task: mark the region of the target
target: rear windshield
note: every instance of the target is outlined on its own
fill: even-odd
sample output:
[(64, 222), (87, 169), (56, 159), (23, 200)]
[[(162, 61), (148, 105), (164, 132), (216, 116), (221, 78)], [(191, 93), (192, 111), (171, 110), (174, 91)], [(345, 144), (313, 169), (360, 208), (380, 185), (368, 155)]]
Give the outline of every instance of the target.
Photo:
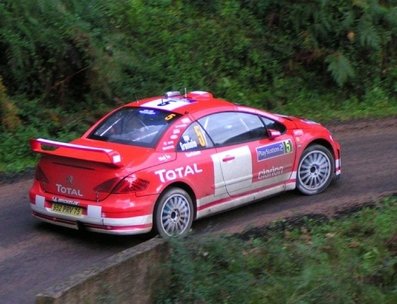
[(157, 109), (125, 107), (115, 112), (100, 124), (87, 138), (105, 141), (125, 144), (149, 147), (154, 147), (161, 136), (173, 121), (181, 115)]

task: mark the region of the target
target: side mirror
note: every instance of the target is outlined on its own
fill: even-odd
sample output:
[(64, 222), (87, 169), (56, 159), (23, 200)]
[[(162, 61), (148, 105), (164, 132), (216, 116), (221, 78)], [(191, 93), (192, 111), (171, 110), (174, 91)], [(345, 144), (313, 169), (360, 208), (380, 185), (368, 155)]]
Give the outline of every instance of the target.
[(281, 132), (273, 129), (269, 129), (267, 130), (268, 136), (268, 138), (271, 139), (275, 139), (277, 137), (281, 136)]

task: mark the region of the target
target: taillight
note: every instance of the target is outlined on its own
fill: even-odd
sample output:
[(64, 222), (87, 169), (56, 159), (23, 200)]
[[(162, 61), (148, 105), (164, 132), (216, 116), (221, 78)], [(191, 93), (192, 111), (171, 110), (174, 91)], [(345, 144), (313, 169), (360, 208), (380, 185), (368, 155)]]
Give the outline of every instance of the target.
[(120, 182), (112, 192), (112, 193), (121, 194), (129, 193), (133, 192), (137, 192), (145, 190), (149, 184), (149, 181), (139, 178), (134, 175), (130, 175), (132, 176), (128, 176), (122, 180)]
[(48, 179), (41, 168), (39, 167), (41, 166), (37, 166), (35, 173), (35, 179), (39, 182), (41, 187), (44, 188), (48, 185), (49, 181)]
[(108, 180), (107, 180), (94, 188), (95, 193), (96, 192), (105, 193), (110, 193), (115, 186), (120, 180), (120, 179), (116, 177)]
[(149, 184), (149, 182), (143, 179), (139, 178), (138, 179), (135, 175), (131, 175), (124, 178), (125, 179), (114, 178), (107, 180), (93, 189), (97, 192), (111, 193), (118, 194), (124, 194), (134, 192), (142, 191), (146, 189)]

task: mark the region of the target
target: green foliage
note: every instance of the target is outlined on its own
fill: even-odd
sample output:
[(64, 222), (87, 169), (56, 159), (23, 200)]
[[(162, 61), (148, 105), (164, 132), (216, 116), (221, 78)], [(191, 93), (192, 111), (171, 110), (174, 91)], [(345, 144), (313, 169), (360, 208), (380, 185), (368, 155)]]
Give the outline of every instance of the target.
[(0, 57), (0, 67), (8, 72), (3, 75), (11, 94), (21, 93), (26, 94), (30, 97), (38, 97), (48, 101), (55, 98), (52, 104), (61, 103), (67, 104), (73, 97), (82, 98), (88, 90), (94, 96), (105, 97), (110, 95), (109, 85), (111, 81), (105, 72), (107, 68), (111, 71), (111, 66), (106, 58), (106, 54), (97, 40), (97, 36), (107, 28), (106, 19), (100, 18), (102, 28), (100, 32), (97, 22), (99, 17), (105, 14), (105, 9), (95, 1), (62, 1), (41, 0), (37, 1), (4, 1), (0, 3), (0, 43), (3, 51)]
[[(394, 303), (397, 299), (395, 270), (397, 266), (397, 229), (394, 224), (397, 220), (397, 200), (395, 196), (377, 203), (376, 208), (366, 208), (350, 216), (322, 223), (308, 219), (304, 220), (301, 225), (290, 228), (286, 225), (274, 225), (277, 229), (269, 229), (264, 233), (249, 234), (250, 238), (242, 237), (215, 237), (202, 239), (174, 240), (170, 243), (172, 250), (169, 267), (172, 275), (170, 288), (163, 291), (156, 303), (375, 303)], [(287, 227), (280, 230), (280, 226)]]
[[(246, 303), (246, 299), (251, 298), (249, 286), (255, 283), (255, 277), (250, 271), (250, 265), (246, 263), (245, 258), (241, 253), (241, 244), (238, 240), (225, 238), (220, 238), (215, 242), (212, 240), (205, 240), (200, 242), (200, 246), (196, 252), (192, 248), (177, 240), (173, 240), (172, 245), (172, 260), (170, 265), (172, 274), (171, 283), (171, 290), (180, 290), (175, 293), (175, 297), (171, 295), (171, 302), (175, 301), (178, 303), (193, 303), (197, 301), (205, 303)], [(205, 261), (200, 266), (192, 261)], [(198, 280), (203, 284), (196, 284)]]
[(354, 71), (348, 59), (341, 53), (337, 52), (326, 57), (325, 61), (328, 63), (328, 69), (327, 69), (331, 74), (339, 86), (343, 86), (349, 79), (354, 77)]
[(275, 81), (297, 75), (307, 82), (314, 80), (317, 85), (332, 87), (329, 76), (323, 72), (328, 70), (332, 79), (340, 86), (349, 84), (359, 92), (363, 92), (367, 84), (378, 78), (386, 78), (381, 69), (391, 64), (396, 54), (395, 45), (397, 25), (394, 18), (397, 14), (393, 1), (337, 1), (315, 0), (300, 2), (287, 0), (247, 1), (230, 0), (207, 3), (182, 1), (118, 1), (114, 2), (93, 0), (55, 1), (50, 0), (24, 1), (19, 0), (0, 2), (0, 44), (3, 51), (0, 57), (0, 68), (11, 95), (23, 93), (32, 98), (39, 98), (51, 105), (60, 104), (74, 108), (89, 99), (109, 103), (113, 97), (130, 98), (149, 95), (169, 89), (197, 88), (214, 91), (221, 96), (240, 100), (270, 95), (265, 91), (272, 92)]
[[(278, 0), (176, 1), (163, 0), (159, 1), (51, 0), (5, 0), (0, 2), (0, 72), (3, 87), (1, 101), (2, 136), (13, 138), (13, 133), (28, 129), (37, 130), (36, 136), (50, 135), (65, 140), (78, 133), (121, 100), (126, 101), (162, 93), (167, 90), (209, 90), (221, 97), (245, 104), (312, 117), (346, 115), (342, 110), (349, 108), (354, 117), (372, 112), (377, 101), (367, 102), (371, 91), (381, 92), (381, 110), (395, 114), (397, 90), (397, 6), (395, 1), (358, 0), (352, 1), (311, 0), (307, 1)], [(323, 109), (336, 110), (327, 114)]]
[(2, 77), (0, 75), (0, 118), (2, 129), (7, 130), (14, 130), (20, 126), (21, 122), (18, 116), (18, 112), (17, 109), (10, 99), (7, 94), (7, 90), (2, 81)]
[(83, 111), (77, 115), (66, 112), (59, 108), (48, 108), (42, 109), (39, 105), (39, 100), (28, 100), (22, 96), (12, 102), (18, 114), (18, 119), (22, 122), (13, 129), (7, 129), (4, 124), (0, 133), (0, 172), (14, 173), (25, 170), (34, 166), (38, 158), (31, 152), (29, 144), (29, 139), (40, 137), (58, 139), (69, 141), (81, 135), (93, 121), (87, 118), (94, 114), (87, 115), (87, 110)]

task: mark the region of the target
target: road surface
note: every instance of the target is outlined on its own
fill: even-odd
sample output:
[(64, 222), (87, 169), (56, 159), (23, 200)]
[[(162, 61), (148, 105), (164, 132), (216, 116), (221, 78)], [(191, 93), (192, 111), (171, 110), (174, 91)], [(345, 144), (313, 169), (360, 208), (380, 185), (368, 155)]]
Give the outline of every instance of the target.
[[(25, 179), (0, 185), (0, 303), (34, 303), (35, 295), (49, 287), (61, 282), (72, 275), (95, 265), (99, 265), (103, 259), (146, 240), (148, 236), (113, 236), (75, 231), (39, 222), (31, 217), (27, 193), (32, 181)], [(329, 126), (342, 145), (342, 179), (318, 196), (303, 196), (293, 192), (286, 193), (225, 213), (197, 221), (192, 227), (197, 234), (211, 233), (232, 233), (241, 232), (252, 227), (264, 226), (275, 220), (298, 215), (318, 213), (329, 215), (354, 205), (361, 204), (374, 200), (385, 194), (397, 193), (397, 117), (381, 120), (363, 121), (351, 123), (335, 124)]]

